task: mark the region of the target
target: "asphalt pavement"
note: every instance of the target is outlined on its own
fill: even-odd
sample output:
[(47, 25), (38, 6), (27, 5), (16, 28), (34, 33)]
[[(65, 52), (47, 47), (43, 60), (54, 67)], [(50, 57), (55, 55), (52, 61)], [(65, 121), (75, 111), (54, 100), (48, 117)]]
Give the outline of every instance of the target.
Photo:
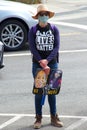
[[(42, 3), (47, 5), (49, 9), (55, 12), (55, 13), (66, 12), (74, 10), (76, 10), (81, 7), (84, 6), (86, 6), (87, 4), (87, 0), (42, 0)], [(39, 5), (37, 4), (33, 5), (33, 6), (37, 7)]]

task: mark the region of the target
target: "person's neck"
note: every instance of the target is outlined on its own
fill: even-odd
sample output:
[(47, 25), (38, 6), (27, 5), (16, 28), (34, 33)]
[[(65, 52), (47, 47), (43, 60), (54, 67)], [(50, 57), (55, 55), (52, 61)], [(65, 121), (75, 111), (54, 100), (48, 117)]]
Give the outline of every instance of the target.
[(39, 26), (44, 27), (46, 27), (48, 23), (45, 23), (39, 22)]

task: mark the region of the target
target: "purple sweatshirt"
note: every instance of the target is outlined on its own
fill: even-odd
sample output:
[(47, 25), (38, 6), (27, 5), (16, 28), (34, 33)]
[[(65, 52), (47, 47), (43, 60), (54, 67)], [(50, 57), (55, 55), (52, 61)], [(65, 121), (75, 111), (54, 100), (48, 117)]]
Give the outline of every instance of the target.
[(56, 26), (52, 25), (54, 26), (53, 29), (49, 23), (46, 27), (43, 28), (38, 25), (40, 24), (37, 24), (36, 27), (36, 32), (35, 32), (33, 27), (30, 29), (28, 39), (29, 37), (29, 45), (31, 52), (33, 55), (33, 62), (36, 61), (34, 62), (38, 62), (42, 59), (47, 59), (49, 63), (50, 62), (52, 61), (56, 60), (54, 61), (59, 61), (59, 54), (58, 56), (59, 52), (60, 40), (59, 31)]

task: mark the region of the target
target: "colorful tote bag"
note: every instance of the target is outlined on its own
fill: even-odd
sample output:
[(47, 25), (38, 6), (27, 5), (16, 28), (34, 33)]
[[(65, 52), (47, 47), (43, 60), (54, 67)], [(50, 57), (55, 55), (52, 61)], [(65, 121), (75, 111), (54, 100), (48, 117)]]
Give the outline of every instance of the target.
[(56, 69), (52, 70), (54, 69), (51, 70), (49, 75), (47, 76), (44, 70), (42, 69), (38, 69), (34, 80), (33, 93), (34, 94), (43, 94), (47, 95), (51, 94), (55, 94), (55, 95), (59, 93), (60, 91), (62, 79), (62, 74), (63, 74), (62, 70), (54, 70)]

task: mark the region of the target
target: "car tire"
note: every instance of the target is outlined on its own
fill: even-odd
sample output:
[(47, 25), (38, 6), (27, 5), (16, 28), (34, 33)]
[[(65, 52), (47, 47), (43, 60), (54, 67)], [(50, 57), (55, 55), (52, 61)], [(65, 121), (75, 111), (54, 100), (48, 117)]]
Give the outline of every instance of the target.
[(24, 24), (21, 22), (17, 20), (15, 20), (9, 19), (11, 20), (4, 21), (0, 26), (0, 39), (4, 44), (4, 46), (5, 50), (14, 51), (18, 50), (23, 47), (27, 40), (27, 29), (25, 28), (25, 24)]

